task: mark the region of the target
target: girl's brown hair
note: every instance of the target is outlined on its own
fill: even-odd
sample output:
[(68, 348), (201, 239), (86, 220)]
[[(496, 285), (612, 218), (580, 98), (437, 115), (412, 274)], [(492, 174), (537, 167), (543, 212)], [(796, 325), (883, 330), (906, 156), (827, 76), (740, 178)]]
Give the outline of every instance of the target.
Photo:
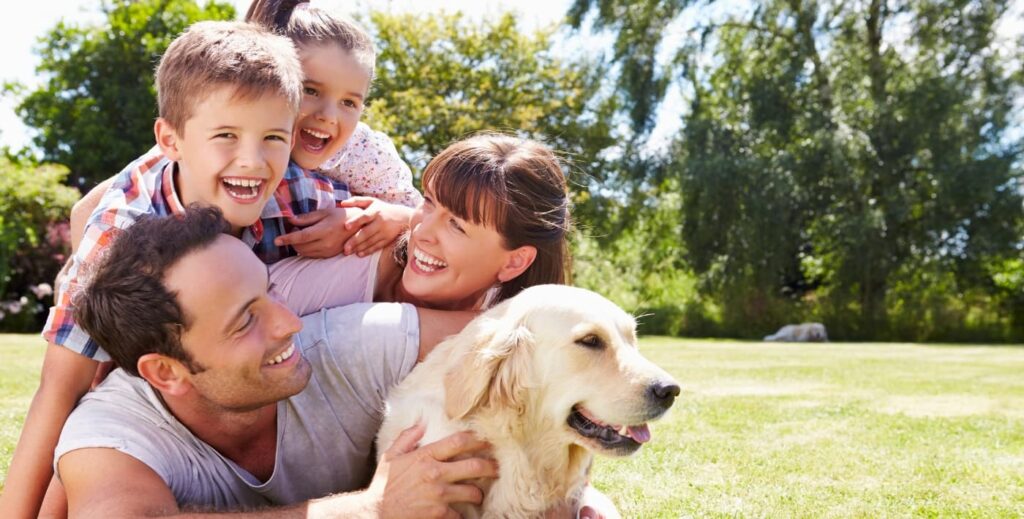
[(310, 5), (309, 0), (254, 0), (246, 14), (245, 21), (259, 24), (278, 33), (288, 37), (299, 47), (332, 43), (349, 52), (359, 63), (365, 67), (372, 81), (376, 54), (373, 41), (363, 28), (350, 19)]
[(489, 132), (454, 143), (435, 157), (423, 171), (422, 184), (435, 201), (460, 218), (495, 229), (503, 237), (505, 248), (511, 250), (527, 245), (536, 247), (536, 258), (529, 268), (517, 277), (502, 284), (496, 303), (513, 296), (525, 288), (540, 284), (564, 284), (569, 282), (571, 263), (567, 242), (567, 235), (570, 225), (567, 185), (559, 160), (549, 148), (538, 142)]

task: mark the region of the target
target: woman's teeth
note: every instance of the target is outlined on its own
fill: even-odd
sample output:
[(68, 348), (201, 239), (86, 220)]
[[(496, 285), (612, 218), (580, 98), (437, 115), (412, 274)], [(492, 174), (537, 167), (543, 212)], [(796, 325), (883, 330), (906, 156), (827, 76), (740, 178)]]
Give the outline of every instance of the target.
[(432, 272), (447, 267), (448, 264), (434, 257), (429, 255), (417, 248), (413, 252), (414, 260), (416, 261), (417, 267), (426, 272)]
[(264, 180), (258, 179), (234, 178), (224, 178), (222, 181), (231, 195), (240, 199), (252, 199), (258, 197), (260, 188)]
[(283, 352), (272, 359), (266, 362), (266, 365), (274, 365), (283, 362), (287, 360), (294, 354), (295, 350), (294, 344), (292, 344)]

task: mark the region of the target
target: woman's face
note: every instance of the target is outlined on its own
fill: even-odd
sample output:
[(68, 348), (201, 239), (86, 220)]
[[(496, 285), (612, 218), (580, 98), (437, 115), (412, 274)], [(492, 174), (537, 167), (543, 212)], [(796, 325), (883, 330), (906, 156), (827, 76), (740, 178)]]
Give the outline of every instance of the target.
[[(408, 262), (402, 275), (402, 290), (407, 294), (435, 308), (452, 309), (473, 309), (489, 288), (515, 277), (525, 269), (522, 249), (533, 248), (525, 247), (511, 251), (504, 247), (503, 238), (495, 229), (466, 221), (449, 212), (445, 207), (436, 203), (431, 190), (425, 190), (424, 200), (414, 213), (410, 223), (411, 232), (408, 247)], [(532, 263), (533, 255), (527, 253), (528, 261)]]

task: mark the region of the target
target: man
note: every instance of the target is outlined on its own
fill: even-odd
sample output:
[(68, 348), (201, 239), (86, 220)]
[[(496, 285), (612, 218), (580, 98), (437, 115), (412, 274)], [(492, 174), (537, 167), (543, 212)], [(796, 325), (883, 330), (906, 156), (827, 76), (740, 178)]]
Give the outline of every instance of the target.
[(416, 449), (422, 429), (408, 429), (385, 454), (371, 479), (372, 447), (386, 391), (400, 380), (445, 336), (457, 331), (473, 316), (426, 310), (399, 304), (361, 305), (326, 310), (300, 320), (273, 297), (265, 267), (241, 241), (223, 234), (225, 223), (216, 209), (190, 208), (184, 217), (142, 220), (119, 236), (77, 303), (81, 326), (106, 349), (121, 368), (83, 399), (66, 424), (56, 451), (56, 469), (66, 491), (70, 515), (109, 516), (170, 516), (205, 510), (247, 510), (253, 515), (309, 517), (348, 515), (392, 517), (452, 516), (448, 503), (481, 501), (480, 489), (458, 481), (497, 476), (494, 462), (471, 455), (485, 446), (464, 432)]

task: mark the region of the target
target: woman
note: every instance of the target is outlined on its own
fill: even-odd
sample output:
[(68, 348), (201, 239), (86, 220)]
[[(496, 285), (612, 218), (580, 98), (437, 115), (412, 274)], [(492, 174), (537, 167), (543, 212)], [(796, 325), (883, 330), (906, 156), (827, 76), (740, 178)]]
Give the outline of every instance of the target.
[[(297, 257), (279, 262), (271, 267), (271, 280), (277, 292), (300, 316), (327, 307), (363, 301), (406, 302), (425, 308), (452, 310), (481, 310), (514, 295), (531, 285), (567, 282), (570, 262), (566, 238), (569, 222), (567, 188), (559, 161), (552, 151), (538, 142), (497, 134), (483, 134), (454, 143), (433, 159), (423, 173), (424, 202), (413, 212), (408, 237), (369, 257), (340, 256), (323, 260)], [(359, 197), (345, 204), (373, 211), (376, 200)]]

